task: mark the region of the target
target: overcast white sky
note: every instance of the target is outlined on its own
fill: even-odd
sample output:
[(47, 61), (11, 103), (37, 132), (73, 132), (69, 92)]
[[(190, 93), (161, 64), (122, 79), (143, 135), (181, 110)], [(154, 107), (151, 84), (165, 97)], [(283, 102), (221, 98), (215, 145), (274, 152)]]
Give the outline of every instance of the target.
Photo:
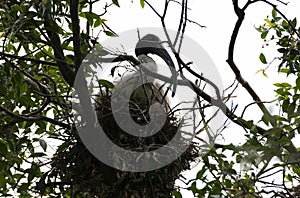
[[(188, 14), (189, 18), (207, 27), (205, 29), (193, 24), (189, 24), (186, 31), (187, 35), (196, 41), (209, 53), (221, 75), (225, 88), (233, 82), (234, 76), (226, 62), (230, 37), (237, 18), (234, 12), (231, 0), (211, 0), (207, 1), (201, 0), (189, 0), (189, 6), (191, 9)], [(256, 74), (257, 71), (265, 67), (259, 60), (258, 56), (262, 52), (266, 53), (267, 60), (271, 60), (276, 52), (272, 47), (262, 48), (263, 42), (260, 38), (260, 34), (255, 30), (254, 26), (258, 27), (271, 12), (272, 8), (262, 3), (256, 3), (249, 7), (246, 13), (245, 20), (238, 36), (235, 51), (235, 60), (237, 65), (241, 71), (243, 76), (257, 92), (263, 101), (273, 100), (275, 98), (273, 82), (278, 82), (277, 68), (272, 67), (267, 70), (268, 78), (262, 76), (262, 74)], [(160, 20), (151, 10), (147, 5), (142, 9), (138, 1), (133, 1), (128, 0), (124, 1), (119, 1), (121, 8), (111, 8), (106, 16), (109, 25), (116, 33), (120, 33), (124, 31), (145, 27), (161, 27)], [(168, 11), (167, 20), (167, 28), (176, 30), (180, 12), (180, 6), (175, 3), (171, 3)], [(278, 5), (288, 17), (295, 17), (300, 18), (300, 1), (296, 0), (290, 0), (288, 6)], [(242, 111), (244, 106), (252, 102), (247, 93), (240, 89), (235, 102), (239, 104), (239, 110)], [(229, 142), (239, 143), (243, 136), (239, 131), (231, 132), (230, 136), (236, 138), (228, 138)], [(159, 11), (163, 9), (163, 1), (157, 1), (151, 0), (152, 4)], [(252, 110), (245, 114), (245, 116), (253, 119), (253, 112), (258, 112), (254, 105)], [(261, 115), (257, 115), (257, 119), (260, 119)], [(243, 0), (240, 4), (247, 1)]]
[[(230, 37), (237, 18), (234, 13), (232, 4), (232, 0), (190, 0), (189, 3), (190, 10), (188, 15), (190, 19), (206, 26), (206, 28), (201, 28), (197, 25), (189, 24), (186, 34), (198, 42), (209, 54), (212, 58), (220, 73), (225, 87), (233, 82), (234, 76), (226, 62)], [(246, 17), (238, 37), (235, 50), (235, 60), (237, 65), (241, 71), (243, 76), (257, 92), (263, 101), (272, 100), (275, 98), (273, 83), (280, 80), (274, 67), (267, 70), (268, 78), (264, 77), (260, 74), (256, 74), (256, 71), (265, 67), (258, 59), (260, 52), (265, 52), (268, 61), (273, 58), (276, 50), (271, 47), (262, 48), (263, 41), (260, 38), (260, 34), (255, 30), (254, 26), (258, 26), (264, 22), (263, 19), (270, 15), (272, 8), (262, 3), (258, 3), (251, 6), (246, 13)], [(121, 8), (111, 8), (106, 16), (109, 26), (118, 33), (128, 30), (145, 27), (162, 27), (159, 18), (146, 6), (144, 9), (140, 8), (139, 1), (132, 2), (128, 0), (119, 1)], [(177, 23), (179, 16), (180, 8), (176, 3), (172, 3), (168, 11), (167, 28), (177, 30)], [(279, 6), (288, 17), (297, 17), (299, 22), (300, 16), (300, 0), (290, 0), (288, 6)], [(227, 143), (231, 142), (236, 144), (240, 144), (243, 137), (241, 130), (231, 130), (224, 134)], [(239, 95), (235, 102), (239, 104), (239, 111), (243, 110), (243, 106), (253, 102), (246, 92), (239, 90)], [(253, 107), (245, 116), (252, 119), (254, 114), (257, 120), (261, 118), (260, 114), (255, 115), (257, 109)], [(152, 0), (153, 4), (158, 10), (162, 10), (162, 5), (163, 1)], [(185, 198), (192, 194), (185, 194)]]

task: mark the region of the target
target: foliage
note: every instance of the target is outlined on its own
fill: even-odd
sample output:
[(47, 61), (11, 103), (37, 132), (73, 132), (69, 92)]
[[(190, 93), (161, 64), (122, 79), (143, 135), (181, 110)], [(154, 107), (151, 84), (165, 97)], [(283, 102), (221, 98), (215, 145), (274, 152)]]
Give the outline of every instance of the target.
[[(300, 115), (299, 99), (300, 79), (299, 71), (300, 39), (300, 28), (297, 24), (297, 18), (289, 20), (278, 10), (276, 6), (268, 2), (273, 8), (271, 18), (266, 18), (265, 23), (257, 28), (267, 47), (274, 41), (279, 55), (273, 59), (279, 62), (268, 62), (266, 56), (261, 52), (259, 56), (260, 61), (264, 64), (269, 64), (264, 71), (272, 65), (278, 68), (278, 75), (285, 74), (287, 78), (288, 82), (279, 82), (274, 84), (279, 106), (278, 114), (273, 115), (269, 115), (265, 112), (260, 121), (267, 128), (262, 131), (259, 123), (255, 124), (253, 121), (245, 121), (239, 118), (246, 128), (248, 128), (246, 135), (246, 141), (242, 146), (228, 145), (216, 145), (217, 149), (211, 151), (204, 157), (201, 169), (198, 173), (196, 179), (202, 182), (192, 182), (189, 188), (197, 197), (220, 195), (225, 195), (231, 197), (263, 197), (269, 195), (273, 197), (299, 197), (299, 181), (300, 177), (299, 166), (299, 149), (294, 148), (292, 140), (300, 133), (299, 123)], [(223, 153), (227, 153), (226, 157)]]
[[(16, 195), (20, 197), (46, 196), (53, 197), (58, 196), (71, 197), (94, 196), (97, 191), (113, 191), (110, 185), (97, 186), (94, 181), (101, 181), (106, 177), (116, 176), (114, 170), (109, 169), (87, 152), (81, 143), (75, 128), (71, 105), (72, 88), (76, 73), (84, 57), (99, 43), (98, 38), (102, 36), (116, 36), (115, 32), (110, 29), (105, 18), (108, 9), (112, 6), (120, 7), (119, 0), (113, 0), (103, 4), (97, 0), (60, 0), (54, 1), (46, 0), (21, 0), (0, 1), (0, 41), (0, 125), (0, 196)], [(236, 116), (234, 107), (228, 109), (231, 99), (225, 100), (219, 106), (232, 124), (240, 127), (241, 132), (245, 132), (245, 142), (242, 146), (217, 144), (201, 159), (199, 171), (192, 180), (188, 181), (188, 190), (198, 197), (226, 196), (231, 197), (262, 197), (267, 194), (276, 197), (299, 197), (300, 164), (299, 149), (295, 147), (292, 141), (294, 137), (300, 133), (300, 99), (300, 29), (296, 19), (289, 20), (271, 1), (260, 0), (256, 1), (249, 0), (241, 7), (237, 0), (232, 0), (234, 10), (238, 18), (229, 44), (227, 61), (229, 68), (235, 75), (235, 83), (232, 87), (240, 85), (253, 97), (253, 104), (258, 106), (263, 115), (259, 122), (244, 119), (242, 114)], [(280, 111), (272, 116), (254, 90), (242, 76), (234, 57), (234, 46), (248, 7), (258, 2), (262, 2), (273, 7), (271, 17), (266, 18), (264, 24), (257, 28), (264, 42), (275, 42), (279, 55), (274, 59), (279, 60), (278, 64), (261, 52), (258, 58), (265, 65), (278, 67), (279, 74), (286, 74), (287, 81), (274, 84)], [(205, 107), (213, 105), (213, 98), (200, 89), (199, 81), (209, 84), (209, 80), (190, 70), (189, 64), (181, 60), (180, 49), (175, 49), (175, 43), (183, 37), (188, 22), (202, 26), (186, 17), (189, 8), (187, 0), (177, 1), (165, 1), (164, 11), (160, 14), (147, 0), (140, 0), (139, 4), (145, 10), (147, 6), (161, 19), (163, 29), (169, 4), (174, 3), (182, 8), (181, 19), (178, 23), (178, 34), (175, 42), (167, 41), (179, 65), (197, 78), (197, 82), (191, 82), (200, 99), (198, 103)], [(146, 177), (149, 182), (155, 177), (156, 181), (162, 182), (162, 171)], [(98, 85), (110, 89), (115, 86), (110, 82), (100, 79)], [(182, 197), (181, 193), (168, 183), (168, 195), (172, 190), (175, 197)], [(130, 187), (129, 192), (137, 183), (121, 183), (124, 189)], [(269, 181), (273, 174), (280, 174), (281, 181)], [(51, 138), (61, 143), (56, 149), (51, 147)], [(120, 55), (122, 60), (134, 62), (135, 58)], [(117, 173), (131, 179), (139, 174)], [(102, 13), (95, 12), (92, 8), (103, 5)], [(190, 157), (180, 171), (189, 168)], [(172, 179), (181, 177), (178, 172), (173, 172)], [(229, 92), (227, 88), (224, 95), (232, 96), (235, 90)], [(209, 122), (202, 110), (204, 123)], [(98, 166), (103, 168), (102, 172), (91, 166)], [(80, 21), (85, 23), (85, 27), (80, 26)], [(273, 1), (284, 5), (283, 1)], [(106, 176), (103, 170), (108, 170)], [(227, 128), (226, 121), (223, 129)], [(92, 175), (92, 180), (87, 179)], [(76, 180), (76, 185), (71, 184)]]
[[(22, 1), (13, 0), (0, 2), (1, 61), (0, 70), (0, 149), (1, 156), (0, 169), (0, 196), (8, 196), (13, 193), (21, 197), (33, 197), (37, 192), (38, 182), (46, 179), (47, 173), (52, 155), (57, 148), (51, 148), (51, 139), (62, 143), (58, 150), (64, 150), (72, 141), (76, 142), (76, 134), (72, 128), (71, 100), (71, 85), (73, 74), (80, 64), (81, 59), (98, 43), (98, 36), (116, 35), (106, 24), (104, 15), (111, 5), (109, 1), (103, 5), (103, 10), (97, 11), (103, 13), (95, 13), (92, 8), (100, 2), (84, 0), (77, 1), (67, 0), (51, 1), (47, 0), (39, 1)], [(51, 186), (43, 191), (50, 196), (54, 192), (58, 192), (55, 186)], [(86, 28), (79, 29), (79, 19), (86, 24)], [(117, 5), (117, 0), (112, 2)], [(65, 191), (66, 195), (71, 192)], [(90, 33), (94, 31), (99, 33)]]

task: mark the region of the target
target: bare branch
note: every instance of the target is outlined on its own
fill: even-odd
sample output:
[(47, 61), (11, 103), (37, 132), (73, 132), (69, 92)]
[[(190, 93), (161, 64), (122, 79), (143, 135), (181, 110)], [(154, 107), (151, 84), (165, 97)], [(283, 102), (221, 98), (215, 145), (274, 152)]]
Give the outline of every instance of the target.
[(248, 92), (259, 107), (263, 113), (269, 117), (273, 124), (275, 124), (275, 120), (272, 117), (270, 113), (267, 109), (264, 104), (254, 90), (244, 78), (243, 78), (239, 69), (236, 65), (234, 61), (234, 50), (236, 41), (239, 31), (244, 19), (245, 14), (244, 12), (246, 8), (250, 5), (249, 0), (248, 3), (242, 9), (238, 7), (238, 0), (234, 0), (233, 3), (235, 12), (238, 17), (238, 19), (233, 30), (230, 41), (228, 52), (228, 57), (227, 62), (234, 73), (238, 81)]
[[(59, 66), (58, 63), (50, 62), (36, 59), (32, 58), (25, 57), (28, 55), (23, 56), (19, 56), (6, 53), (2, 52), (0, 52), (0, 56), (4, 57), (2, 59), (6, 57), (7, 58), (12, 58), (17, 60), (21, 60), (30, 61), (37, 64), (42, 64), (44, 65), (57, 66), (55, 67)], [(72, 65), (70, 65), (65, 62), (65, 64), (66, 64), (70, 67), (72, 67)]]
[(71, 128), (71, 126), (62, 122), (58, 121), (48, 117), (42, 116), (29, 116), (19, 115), (12, 112), (1, 105), (0, 106), (0, 110), (2, 111), (8, 115), (18, 120), (23, 121), (44, 121), (60, 126), (64, 128), (69, 129)]

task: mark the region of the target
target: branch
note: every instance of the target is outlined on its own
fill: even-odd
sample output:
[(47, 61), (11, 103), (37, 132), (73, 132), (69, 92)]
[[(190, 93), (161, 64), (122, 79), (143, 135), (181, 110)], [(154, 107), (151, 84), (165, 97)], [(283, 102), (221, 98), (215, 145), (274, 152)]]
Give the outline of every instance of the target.
[[(277, 7), (278, 6), (266, 0), (258, 0), (261, 1), (273, 7), (273, 9), (283, 17), (289, 25), (291, 27), (293, 27), (293, 33), (295, 33), (299, 38), (300, 36), (300, 35), (297, 30), (297, 29), (294, 28), (290, 21)], [(283, 5), (287, 5), (288, 3), (283, 2), (279, 0), (275, 0), (277, 1), (283, 4)]]
[[(234, 49), (236, 40), (245, 15), (245, 11), (249, 5), (260, 0), (249, 1), (246, 4), (242, 9), (238, 7), (238, 0), (233, 0), (233, 3), (235, 12), (238, 17), (238, 19), (235, 25), (231, 38), (229, 46), (228, 57), (227, 62), (232, 70), (236, 76), (236, 78), (240, 84), (244, 87), (251, 96), (256, 103), (264, 114), (265, 115), (269, 118), (270, 122), (273, 127), (276, 127), (276, 121), (272, 116), (265, 106), (264, 104), (254, 90), (249, 84), (242, 76), (240, 72), (233, 59), (234, 53)], [(297, 159), (298, 156), (299, 158), (299, 153), (293, 143), (291, 143), (291, 144), (283, 146), (295, 159), (291, 159), (293, 160)], [(265, 134), (265, 130), (261, 128), (257, 128), (259, 133), (259, 134), (264, 135), (267, 137)], [(268, 1), (262, 0), (261, 1), (267, 2)], [(244, 121), (241, 118), (240, 121)], [(248, 127), (244, 126), (242, 126), (246, 128)], [(297, 165), (300, 166), (300, 164)]]
[(235, 12), (238, 17), (238, 19), (236, 23), (232, 33), (228, 51), (228, 57), (227, 62), (234, 73), (238, 81), (247, 91), (248, 92), (264, 114), (268, 116), (270, 118), (272, 125), (276, 125), (276, 122), (267, 109), (264, 104), (254, 90), (249, 84), (242, 76), (240, 71), (236, 65), (234, 61), (234, 49), (236, 41), (239, 31), (244, 19), (245, 14), (244, 12), (246, 9), (251, 3), (250, 0), (242, 9), (238, 7), (238, 0), (234, 0), (233, 3)]
[(79, 19), (78, 8), (79, 0), (71, 0), (70, 3), (71, 22), (72, 26), (73, 36), (74, 54), (75, 59), (74, 64), (76, 69), (78, 69), (80, 66), (83, 59), (83, 55), (81, 50), (81, 46), (80, 29)]
[[(32, 58), (30, 58), (23, 56), (19, 56), (15, 55), (2, 52), (0, 52), (0, 56), (2, 56), (4, 58), (11, 58), (15, 59), (20, 60), (30, 61), (34, 63), (46, 65), (55, 66), (57, 67), (58, 65), (59, 67), (58, 63), (45, 61)], [(70, 65), (65, 62), (65, 64), (66, 64), (70, 67), (72, 67), (72, 65)]]
[(70, 66), (71, 65), (68, 65), (64, 55), (63, 50), (60, 39), (59, 35), (50, 28), (52, 27), (51, 22), (54, 23), (55, 23), (51, 18), (50, 14), (44, 16), (44, 26), (46, 29), (47, 34), (50, 40), (49, 41), (49, 42), (52, 47), (54, 51), (54, 55), (56, 59), (58, 67), (62, 75), (62, 76), (65, 80), (70, 86), (73, 86), (75, 79), (75, 73)]
[(58, 121), (48, 117), (42, 116), (25, 116), (16, 114), (7, 109), (1, 105), (0, 106), (0, 110), (2, 111), (8, 115), (18, 120), (23, 121), (44, 121), (60, 126), (64, 128), (69, 129), (71, 128), (71, 126), (62, 122)]

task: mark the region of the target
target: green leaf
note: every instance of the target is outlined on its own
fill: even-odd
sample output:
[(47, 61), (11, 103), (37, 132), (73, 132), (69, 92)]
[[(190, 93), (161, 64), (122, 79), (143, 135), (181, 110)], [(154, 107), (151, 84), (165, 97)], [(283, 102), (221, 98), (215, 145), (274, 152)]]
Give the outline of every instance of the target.
[(277, 13), (275, 9), (272, 9), (272, 17), (275, 19), (277, 15)]
[(18, 189), (18, 193), (19, 191), (20, 193), (23, 192), (27, 192), (30, 185), (30, 183), (22, 183)]
[(199, 190), (196, 185), (196, 182), (193, 182), (190, 187), (187, 188), (192, 191), (194, 195), (195, 196), (199, 191)]
[(282, 35), (281, 30), (276, 30), (276, 35), (279, 37), (283, 36)]
[(260, 61), (264, 64), (267, 64), (267, 62), (264, 54), (262, 52), (259, 57)]
[(197, 179), (200, 179), (201, 180), (203, 176), (206, 171), (205, 167), (204, 169), (203, 167), (197, 174)]
[(264, 39), (265, 39), (268, 33), (268, 31), (264, 31), (263, 33), (262, 31), (261, 38)]
[(276, 26), (276, 25), (272, 19), (272, 21), (268, 19), (264, 19), (270, 27), (272, 27)]
[(296, 86), (298, 89), (299, 91), (300, 89), (300, 78), (299, 76), (296, 80)]
[(99, 81), (98, 79), (99, 86), (103, 86), (110, 89), (114, 88), (114, 85), (110, 82), (106, 80), (102, 79), (100, 79)]
[(283, 103), (282, 104), (282, 108), (283, 112), (287, 112), (288, 108), (290, 103), (288, 99), (286, 101), (285, 99)]
[(290, 70), (286, 68), (282, 68), (278, 71), (281, 73), (283, 73), (290, 74)]
[(181, 193), (177, 191), (173, 191), (172, 194), (173, 194), (175, 198), (182, 198), (182, 197)]
[(297, 19), (295, 17), (291, 22), (292, 27), (295, 28), (297, 24)]
[(113, 36), (111, 37), (116, 36), (113, 32), (109, 31), (104, 31), (104, 33), (108, 36)]
[(1, 139), (0, 140), (0, 152), (1, 156), (6, 156), (8, 154), (8, 150), (7, 143), (5, 140)]
[(34, 153), (29, 156), (32, 158), (38, 157), (38, 158), (46, 156), (46, 154), (45, 153), (37, 152), (38, 153)]
[(7, 88), (4, 86), (0, 84), (0, 96), (6, 96), (7, 92)]
[(6, 180), (4, 175), (1, 171), (0, 174), (0, 189), (2, 189), (6, 187)]
[(29, 84), (26, 83), (22, 84), (22, 85), (20, 89), (20, 93), (23, 94), (27, 92), (28, 88), (28, 85)]
[(94, 24), (94, 26), (95, 28), (100, 26), (105, 20), (103, 19), (97, 19)]
[(284, 29), (288, 29), (289, 25), (287, 21), (283, 20), (282, 22), (282, 26)]
[(293, 179), (291, 175), (289, 173), (288, 175), (287, 173), (286, 178), (288, 181), (292, 181)]
[(275, 83), (273, 84), (277, 87), (287, 88), (291, 88), (292, 86), (288, 83), (285, 82), (281, 83)]
[(113, 4), (114, 4), (119, 7), (120, 7), (118, 0), (112, 0)]
[(264, 77), (268, 77), (268, 76), (265, 71), (264, 69), (262, 72), (262, 73)]
[(145, 5), (145, 4), (144, 0), (140, 0), (140, 4), (143, 9)]

